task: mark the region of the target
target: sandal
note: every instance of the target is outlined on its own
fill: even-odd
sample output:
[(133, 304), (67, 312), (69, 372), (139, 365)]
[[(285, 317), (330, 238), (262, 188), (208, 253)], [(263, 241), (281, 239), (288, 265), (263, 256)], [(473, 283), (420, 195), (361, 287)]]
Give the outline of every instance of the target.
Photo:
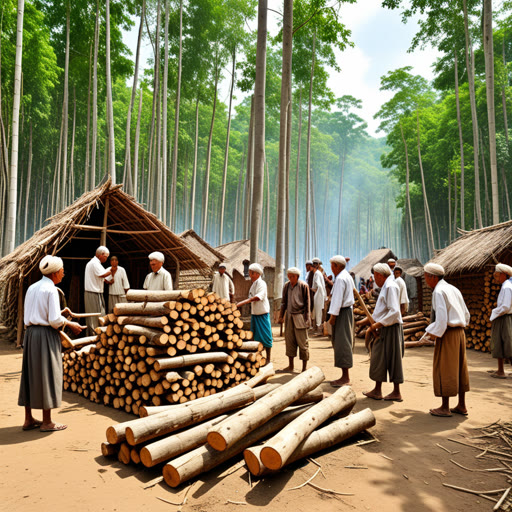
[(44, 428), (46, 429), (40, 428), (40, 432), (48, 432), (61, 431), (66, 429), (67, 427), (68, 426), (63, 424), (59, 424), (55, 423), (53, 428)]

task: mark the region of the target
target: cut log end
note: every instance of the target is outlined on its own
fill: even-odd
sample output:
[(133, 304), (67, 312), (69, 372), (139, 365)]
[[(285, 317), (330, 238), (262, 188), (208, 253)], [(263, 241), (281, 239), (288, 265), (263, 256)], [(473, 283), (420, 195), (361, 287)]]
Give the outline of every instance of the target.
[(106, 438), (109, 444), (116, 444), (124, 440), (119, 438), (116, 430), (115, 427), (111, 426), (107, 428), (106, 434)]
[(117, 450), (115, 445), (108, 443), (103, 442), (102, 444), (101, 442), (101, 451), (103, 456), (105, 457), (109, 457), (117, 454)]
[(282, 459), (278, 451), (271, 447), (264, 447), (261, 452), (260, 456), (261, 460), (265, 467), (272, 470), (278, 470), (282, 467), (283, 463)]
[(141, 461), (143, 465), (147, 467), (152, 467), (154, 464), (151, 455), (149, 451), (146, 447), (143, 447), (140, 451), (139, 456)]
[(207, 441), (209, 445), (213, 448), (218, 451), (222, 451), (226, 450), (227, 446), (227, 443), (223, 436), (217, 432), (210, 432), (207, 436)]
[(258, 476), (260, 472), (260, 468), (261, 466), (260, 461), (257, 455), (250, 449), (246, 449), (243, 453), (244, 459), (247, 466), (250, 472), (254, 476)]
[(172, 487), (176, 487), (181, 484), (181, 480), (179, 472), (175, 468), (169, 464), (166, 464), (163, 469), (163, 476), (165, 481), (168, 485)]

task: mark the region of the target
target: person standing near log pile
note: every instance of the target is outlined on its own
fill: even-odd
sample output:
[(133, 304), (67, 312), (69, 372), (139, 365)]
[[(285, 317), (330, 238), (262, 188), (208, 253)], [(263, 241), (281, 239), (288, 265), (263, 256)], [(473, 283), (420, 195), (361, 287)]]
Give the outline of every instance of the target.
[(234, 285), (231, 279), (226, 273), (226, 265), (223, 263), (221, 263), (218, 268), (218, 272), (214, 274), (212, 285), (212, 291), (218, 294), (220, 298), (228, 300), (233, 303), (234, 294), (235, 292)]
[(323, 313), (326, 296), (325, 284), (323, 275), (320, 269), (321, 261), (319, 258), (313, 258), (312, 262), (313, 264), (313, 279), (311, 288), (314, 294), (313, 317), (314, 321), (312, 326), (317, 336), (323, 336), (323, 331), (322, 327), (323, 319)]
[(150, 263), (151, 271), (146, 277), (143, 285), (143, 289), (148, 290), (173, 290), (172, 275), (162, 266), (165, 261), (165, 256), (160, 252), (157, 251), (152, 253), (148, 256)]
[(392, 273), (391, 276), (394, 280), (394, 270), (396, 266), (396, 260), (392, 258), (389, 258), (387, 262), (387, 263), (390, 268)]
[(269, 313), (270, 309), (267, 293), (267, 286), (265, 282), (262, 278), (263, 272), (262, 266), (257, 263), (254, 263), (249, 266), (249, 276), (252, 282), (248, 299), (242, 301), (237, 304), (238, 308), (246, 304), (251, 304), (251, 330), (254, 335), (254, 340), (262, 343), (265, 348), (267, 364), (271, 361), (271, 350), (273, 342), (272, 330)]
[[(391, 268), (386, 263), (377, 263), (373, 269), (375, 282), (380, 288), (379, 296), (373, 314), (374, 323), (368, 328), (366, 336), (368, 337), (380, 330), (380, 335), (373, 343), (370, 356), (370, 377), (375, 383), (374, 390), (362, 393), (367, 397), (378, 400), (402, 401), (400, 389), (400, 384), (404, 382), (402, 360), (404, 353), (404, 340), (399, 300), (399, 289), (391, 274)], [(389, 380), (394, 386), (393, 391), (385, 397), (382, 396), (382, 382), (386, 381), (389, 373)], [(367, 318), (356, 323), (359, 327), (370, 323)]]
[[(105, 278), (111, 275), (111, 271), (106, 270), (102, 264), (106, 262), (110, 253), (106, 247), (102, 246), (97, 248), (95, 255), (87, 264), (85, 269), (84, 286), (84, 300), (86, 313), (100, 313), (99, 317), (105, 315), (105, 304), (103, 295)], [(87, 329), (87, 333), (90, 337), (95, 334), (95, 328), (99, 326), (99, 321), (98, 317), (89, 317), (86, 319)]]
[(130, 287), (125, 268), (118, 265), (119, 262), (117, 256), (112, 256), (110, 259), (111, 266), (107, 270), (111, 272), (111, 276), (105, 280), (109, 285), (108, 313), (113, 313), (114, 306), (118, 303), (127, 303), (126, 294)]
[[(467, 412), (465, 400), (465, 394), (470, 390), (469, 377), (466, 354), (466, 339), (464, 329), (468, 324), (470, 319), (470, 314), (466, 306), (461, 293), (458, 289), (444, 280), (444, 268), (440, 265), (433, 263), (428, 263), (424, 268), (425, 281), (432, 290), (432, 323), (426, 328), (426, 332), (435, 343), (433, 367), (434, 395), (442, 398), (442, 406), (429, 411), (432, 416), (449, 417), (454, 413), (466, 416)], [(457, 407), (450, 409), (449, 404), (449, 398), (458, 395), (459, 399)]]
[(402, 273), (402, 268), (398, 266), (395, 266), (393, 272), (395, 281), (399, 287), (400, 293), (400, 310), (402, 317), (408, 311), (409, 303), (406, 284), (403, 278), (401, 277)]
[(305, 280), (308, 286), (310, 293), (310, 304), (311, 312), (313, 311), (314, 303), (314, 297), (315, 293), (312, 288), (315, 270), (314, 266), (312, 261), (308, 260), (305, 264), (306, 270), (306, 276)]
[(494, 280), (498, 283), (502, 285), (497, 300), (497, 307), (492, 310), (490, 318), (491, 323), (491, 353), (493, 358), (497, 359), (498, 364), (498, 368), (496, 372), (490, 373), (491, 377), (503, 379), (507, 378), (504, 369), (504, 359), (508, 359), (512, 358), (512, 282), (511, 278), (512, 274), (512, 267), (500, 263), (496, 265), (494, 276)]
[(284, 285), (282, 293), (282, 299), (278, 322), (283, 323), (286, 315), (285, 336), (286, 352), (289, 362), (289, 366), (281, 370), (281, 372), (294, 372), (294, 359), (297, 354), (297, 348), (299, 353), (299, 359), (302, 360), (302, 373), (306, 370), (309, 357), (308, 328), (311, 324), (310, 307), (310, 297), (308, 285), (303, 281), (299, 280), (301, 271), (295, 267), (290, 267), (287, 272), (288, 282)]
[(332, 327), (332, 344), (334, 351), (334, 366), (342, 369), (342, 376), (338, 379), (330, 382), (331, 386), (335, 387), (339, 387), (350, 384), (349, 370), (353, 365), (353, 311), (352, 307), (354, 303), (353, 282), (351, 277), (346, 268), (346, 261), (343, 256), (337, 255), (330, 259), (331, 269), (335, 277), (332, 293), (329, 311), (329, 323)]
[[(61, 258), (53, 256), (45, 256), (38, 265), (43, 276), (40, 280), (29, 287), (26, 294), (24, 308), (24, 322), (26, 329), (23, 345), (23, 358), (18, 405), (25, 407), (25, 419), (22, 430), (32, 430), (38, 427), (41, 432), (47, 432), (64, 430), (68, 426), (53, 422), (51, 418), (51, 409), (61, 406), (63, 382), (63, 372), (61, 350), (61, 342), (58, 329), (65, 326), (69, 327), (76, 336), (85, 328), (78, 323), (69, 321), (63, 317), (60, 308), (58, 291), (55, 285), (61, 282), (64, 276), (63, 262)], [(43, 409), (43, 421), (36, 420), (32, 414), (32, 409)]]

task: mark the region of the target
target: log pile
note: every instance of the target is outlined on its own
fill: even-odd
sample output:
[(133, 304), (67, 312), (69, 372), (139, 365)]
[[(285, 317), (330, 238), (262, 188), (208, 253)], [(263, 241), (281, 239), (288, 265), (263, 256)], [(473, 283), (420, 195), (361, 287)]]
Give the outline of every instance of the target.
[(188, 402), (197, 398), (208, 397), (245, 381), (255, 375), (260, 367), (266, 364), (262, 343), (251, 341), (252, 333), (243, 329), (240, 313), (235, 305), (201, 289), (191, 291), (153, 292), (130, 290), (126, 296), (131, 302), (116, 305), (114, 313), (102, 318), (95, 337), (87, 338), (85, 347), (82, 341), (64, 341), (66, 350), (63, 355), (64, 389), (79, 393), (95, 402), (119, 408), (137, 415), (142, 406), (158, 406)]
[[(175, 487), (243, 453), (249, 471), (256, 477), (273, 472), (288, 464), (325, 448), (329, 448), (375, 425), (375, 418), (370, 408), (355, 414), (349, 414), (356, 402), (355, 394), (349, 385), (324, 398), (318, 390), (325, 377), (319, 367), (311, 368), (284, 384), (262, 384), (275, 373), (270, 363), (247, 382), (215, 395), (153, 411), (149, 416), (110, 426), (106, 433), (107, 440), (101, 447), (103, 456), (113, 456), (125, 464), (132, 463), (150, 467), (163, 463), (163, 477), (168, 485)], [(259, 444), (267, 437), (265, 444)]]
[[(404, 333), (405, 348), (410, 348), (422, 346), (433, 346), (433, 342), (421, 339), (425, 332), (425, 328), (430, 322), (423, 312), (418, 312), (418, 313), (402, 317)], [(376, 304), (376, 299), (372, 296), (369, 300), (366, 295), (362, 296), (368, 310), (372, 315)], [(354, 306), (354, 317), (356, 321), (366, 318), (364, 312), (357, 302)], [(367, 328), (366, 326), (362, 328), (356, 329), (356, 336), (364, 338), (366, 334)]]

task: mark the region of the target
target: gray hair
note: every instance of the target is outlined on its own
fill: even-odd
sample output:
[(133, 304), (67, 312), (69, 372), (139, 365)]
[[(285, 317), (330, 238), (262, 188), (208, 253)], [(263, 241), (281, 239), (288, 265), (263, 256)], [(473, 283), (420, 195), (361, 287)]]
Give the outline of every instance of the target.
[(104, 254), (109, 255), (110, 253), (110, 252), (107, 247), (103, 246), (99, 246), (96, 250), (96, 256), (99, 256)]

